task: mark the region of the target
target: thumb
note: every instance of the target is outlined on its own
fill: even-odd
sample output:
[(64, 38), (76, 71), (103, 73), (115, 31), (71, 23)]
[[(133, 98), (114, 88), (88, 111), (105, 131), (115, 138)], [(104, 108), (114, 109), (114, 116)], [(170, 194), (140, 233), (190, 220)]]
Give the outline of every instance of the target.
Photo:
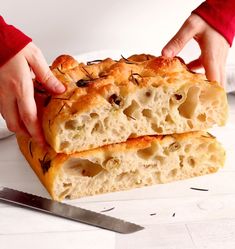
[(162, 50), (162, 54), (163, 56), (172, 57), (176, 56), (184, 47), (189, 40), (193, 38), (196, 33), (196, 27), (193, 25), (192, 24), (190, 16), (185, 22), (180, 29), (175, 35), (166, 45)]
[(48, 91), (59, 94), (64, 92), (65, 90), (65, 86), (54, 76), (49, 67), (44, 57), (39, 49), (35, 49), (37, 50), (32, 53), (27, 53), (26, 58), (35, 75), (37, 79)]

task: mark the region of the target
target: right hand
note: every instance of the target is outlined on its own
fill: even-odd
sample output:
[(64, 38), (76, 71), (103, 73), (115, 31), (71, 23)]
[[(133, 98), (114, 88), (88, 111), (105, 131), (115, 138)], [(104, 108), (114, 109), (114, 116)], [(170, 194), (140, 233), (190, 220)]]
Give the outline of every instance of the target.
[(56, 94), (64, 93), (65, 89), (63, 84), (57, 80), (50, 70), (41, 51), (32, 43), (30, 43), (0, 68), (0, 112), (5, 120), (9, 130), (16, 133), (27, 135), (29, 135), (35, 139), (35, 141), (42, 145), (45, 145), (45, 139), (43, 135), (42, 128), (38, 119), (36, 103), (34, 97), (34, 87), (32, 79), (31, 68), (37, 79), (49, 92)]
[(202, 18), (195, 14), (192, 14), (185, 22), (178, 32), (176, 34), (167, 44), (162, 51), (162, 55), (169, 57), (176, 56), (184, 47), (188, 41), (194, 38), (200, 47), (201, 53), (199, 57), (192, 61), (187, 65), (191, 71), (197, 69), (204, 67), (205, 73), (208, 79), (213, 81), (214, 80), (220, 82), (222, 85), (225, 81), (225, 66), (229, 48), (229, 45), (226, 39), (218, 32), (205, 22)]

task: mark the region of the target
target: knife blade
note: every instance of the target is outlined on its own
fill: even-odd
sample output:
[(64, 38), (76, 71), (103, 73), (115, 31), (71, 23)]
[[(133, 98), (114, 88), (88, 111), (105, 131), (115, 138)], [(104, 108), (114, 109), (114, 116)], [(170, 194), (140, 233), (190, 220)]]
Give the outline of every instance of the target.
[(68, 219), (94, 226), (113, 231), (120, 233), (125, 234), (136, 232), (145, 228), (142, 226), (119, 219), (95, 212), (78, 207), (70, 205), (49, 199), (31, 194), (16, 190), (5, 187), (0, 187), (0, 200), (1, 200), (39, 211), (56, 216), (62, 217)]

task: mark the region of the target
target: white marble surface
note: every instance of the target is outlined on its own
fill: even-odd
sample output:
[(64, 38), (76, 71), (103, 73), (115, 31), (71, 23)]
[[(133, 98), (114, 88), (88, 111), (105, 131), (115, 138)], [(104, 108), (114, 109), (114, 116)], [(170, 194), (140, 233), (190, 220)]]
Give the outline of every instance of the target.
[[(227, 152), (227, 160), (224, 168), (215, 174), (173, 183), (128, 191), (95, 196), (67, 202), (73, 205), (82, 207), (99, 212), (104, 209), (114, 207), (108, 214), (112, 216), (128, 220), (146, 226), (143, 231), (128, 235), (122, 235), (90, 226), (25, 209), (0, 202), (0, 249), (7, 249), (23, 248), (28, 249), (48, 248), (53, 249), (75, 248), (90, 249), (96, 248), (109, 249), (180, 249), (193, 249), (197, 248), (220, 249), (235, 249), (235, 170), (234, 163), (235, 155), (234, 151), (235, 145), (235, 95), (229, 95), (230, 117), (227, 126), (222, 128), (214, 128), (212, 132), (223, 144)], [(0, 185), (10, 187), (43, 196), (49, 197), (47, 193), (18, 150), (14, 135), (0, 141)], [(190, 187), (207, 188), (207, 192), (191, 190)], [(152, 212), (157, 214), (151, 216)]]

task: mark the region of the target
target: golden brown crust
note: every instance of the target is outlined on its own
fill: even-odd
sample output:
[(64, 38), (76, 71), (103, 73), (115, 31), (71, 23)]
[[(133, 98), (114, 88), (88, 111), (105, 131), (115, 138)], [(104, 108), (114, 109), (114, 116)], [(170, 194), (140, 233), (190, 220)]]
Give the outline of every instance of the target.
[[(52, 109), (55, 113), (55, 106), (59, 110), (65, 104), (71, 108), (71, 105), (75, 103), (83, 103), (78, 107), (79, 111), (81, 107), (88, 108), (99, 95), (106, 98), (108, 93), (112, 91), (117, 91), (121, 88), (126, 89), (126, 92), (131, 91), (132, 88), (140, 88), (149, 84), (151, 84), (148, 77), (167, 77), (169, 78), (175, 74), (182, 72), (190, 77), (196, 78), (199, 80), (205, 80), (204, 76), (200, 74), (193, 74), (186, 70), (186, 66), (177, 58), (157, 57), (151, 56), (151, 59), (144, 61), (139, 61), (139, 59), (129, 60), (131, 59), (121, 59), (120, 61), (116, 62), (111, 59), (107, 59), (95, 64), (86, 65), (82, 63), (78, 64), (71, 56), (63, 55), (56, 59), (51, 68), (53, 72), (65, 85), (69, 89), (63, 94), (59, 96), (65, 100), (61, 101), (56, 101), (53, 97), (47, 106), (45, 112), (49, 114)], [(130, 77), (134, 74), (140, 78), (135, 80)], [(129, 58), (138, 58), (138, 56), (133, 56)], [(163, 81), (159, 81), (159, 85), (163, 83)], [(60, 112), (67, 112), (67, 109), (62, 111)], [(167, 72), (167, 76), (163, 74)]]

